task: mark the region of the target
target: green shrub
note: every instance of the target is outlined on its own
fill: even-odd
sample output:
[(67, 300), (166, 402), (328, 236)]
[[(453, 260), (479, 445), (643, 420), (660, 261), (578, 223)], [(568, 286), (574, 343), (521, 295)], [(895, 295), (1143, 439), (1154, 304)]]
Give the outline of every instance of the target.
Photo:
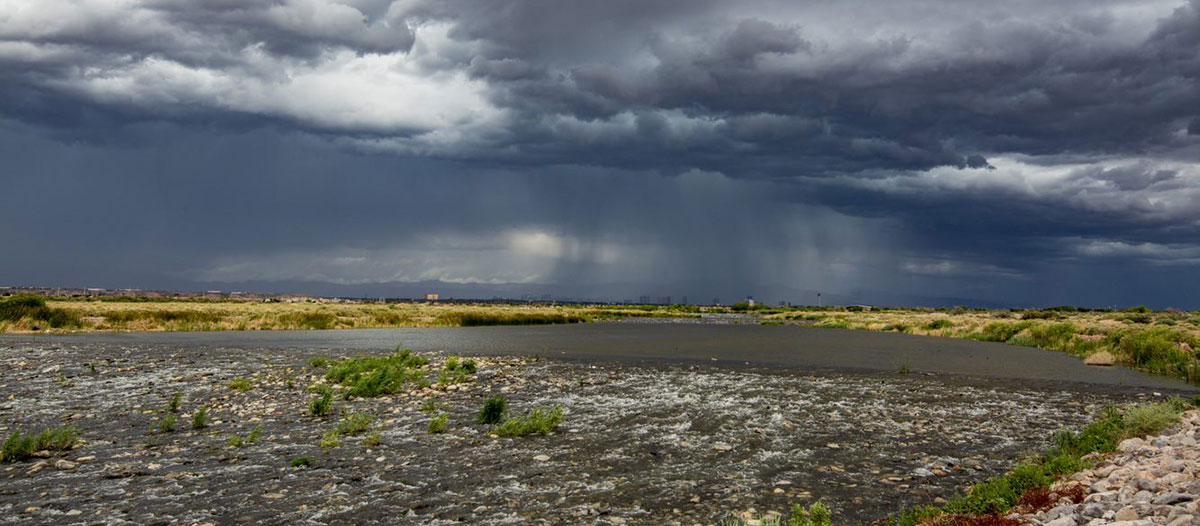
[(239, 377), (230, 381), (228, 385), (230, 389), (244, 392), (253, 389), (253, 383), (248, 379)]
[(1121, 438), (1149, 435), (1159, 432), (1178, 422), (1184, 410), (1184, 404), (1178, 401), (1170, 401), (1154, 404), (1129, 407), (1123, 414), (1124, 433)]
[(534, 434), (548, 435), (558, 427), (562, 418), (562, 406), (555, 406), (549, 409), (536, 408), (521, 416), (510, 418), (497, 426), (493, 431), (496, 435), (509, 437), (522, 436)]
[(374, 417), (368, 413), (352, 413), (343, 417), (339, 422), (335, 430), (340, 435), (348, 435), (352, 436), (360, 434), (368, 430), (371, 425), (374, 421)]
[(382, 437), (380, 431), (373, 431), (363, 438), (363, 445), (366, 447), (376, 447), (382, 444)]
[(328, 364), (328, 360), (326, 357), (322, 357), (321, 356), (310, 358), (306, 363), (313, 368), (325, 368)]
[(30, 458), (34, 452), (43, 450), (60, 451), (66, 451), (71, 449), (77, 444), (80, 434), (73, 426), (62, 427), (46, 429), (36, 434), (15, 430), (11, 433), (0, 448), (0, 462), (14, 462)]
[(1032, 322), (1018, 322), (1014, 323), (1000, 322), (988, 323), (979, 333), (972, 335), (973, 339), (981, 341), (998, 342), (1007, 342), (1019, 333), (1033, 324)]
[(235, 448), (239, 448), (256, 443), (260, 439), (263, 429), (261, 425), (258, 425), (253, 428), (245, 438), (238, 436), (232, 436), (229, 441), (229, 445)]
[(64, 309), (48, 307), (43, 297), (32, 295), (18, 295), (0, 302), (0, 321), (7, 321), (16, 322), (26, 318), (36, 321), (45, 322), (53, 328), (70, 327), (76, 327), (80, 325), (78, 317)]
[(159, 432), (164, 433), (173, 432), (177, 424), (178, 416), (173, 413), (168, 413), (159, 421)]
[(1073, 324), (1066, 322), (1058, 323), (1038, 325), (1031, 327), (1029, 331), (1030, 336), (1038, 343), (1034, 346), (1044, 349), (1055, 350), (1061, 351), (1066, 349), (1074, 336), (1076, 329)]
[(333, 448), (340, 447), (341, 443), (341, 435), (336, 432), (336, 430), (329, 430), (323, 434), (318, 444), (321, 448)]
[(368, 356), (346, 359), (332, 365), (326, 374), (326, 379), (350, 388), (346, 392), (346, 397), (356, 397), (371, 398), (396, 393), (409, 381), (415, 381), (424, 376), (423, 367), (427, 364), (428, 360), (407, 350), (402, 350), (388, 356)]
[(299, 457), (294, 459), (289, 463), (293, 467), (307, 467), (311, 465), (313, 461), (307, 457)]
[(881, 330), (885, 332), (896, 332), (909, 333), (912, 331), (912, 327), (906, 323), (892, 323), (884, 326)]
[(806, 508), (799, 504), (793, 504), (790, 517), (787, 522), (787, 526), (831, 526), (831, 510), (819, 501)]
[(926, 330), (938, 330), (953, 327), (954, 323), (950, 319), (944, 318), (940, 318), (931, 321), (923, 325), (922, 328)]
[(439, 434), (443, 433), (448, 429), (449, 417), (446, 413), (440, 413), (431, 419), (428, 425), (428, 432), (432, 434)]
[(183, 393), (177, 393), (168, 400), (167, 409), (168, 412), (176, 413), (179, 411), (180, 407), (183, 397)]
[(314, 416), (325, 416), (332, 408), (333, 389), (326, 385), (321, 385), (316, 388), (318, 396), (310, 401), (309, 406), (309, 413)]
[(477, 423), (487, 425), (494, 425), (502, 421), (507, 408), (507, 398), (502, 395), (495, 395), (488, 398), (481, 409), (476, 419)]
[(202, 429), (207, 427), (209, 418), (208, 413), (208, 406), (202, 406), (193, 413), (192, 424), (193, 429)]
[(1156, 373), (1186, 377), (1195, 356), (1180, 349), (1180, 342), (1187, 342), (1196, 349), (1196, 342), (1192, 340), (1183, 332), (1165, 327), (1157, 327), (1138, 331), (1113, 333), (1107, 340), (1130, 365)]
[(1038, 347), (1039, 340), (1029, 335), (1027, 331), (1024, 331), (1015, 335), (1006, 342), (1007, 344), (1011, 345), (1031, 347)]

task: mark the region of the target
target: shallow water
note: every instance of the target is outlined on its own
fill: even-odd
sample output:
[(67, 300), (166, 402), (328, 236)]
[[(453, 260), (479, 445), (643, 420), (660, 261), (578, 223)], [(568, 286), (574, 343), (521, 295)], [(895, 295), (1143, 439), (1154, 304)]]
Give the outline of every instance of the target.
[(730, 365), (764, 365), (796, 371), (857, 371), (894, 372), (903, 366), (917, 372), (1052, 382), (1195, 391), (1183, 381), (1139, 373), (1120, 367), (1091, 367), (1066, 354), (996, 343), (891, 333), (785, 326), (648, 323), (596, 323), (575, 325), (504, 327), (375, 329), (312, 331), (271, 331), (176, 333), (97, 333), (70, 335), (0, 335), (0, 343), (60, 342), (231, 347), (388, 350), (400, 345), (419, 351), (439, 350), (467, 354), (526, 355), (586, 360), (680, 363), (715, 362)]
[[(1, 431), (72, 423), (82, 430), (87, 443), (66, 458), (97, 457), (71, 470), (46, 469), (30, 474), (33, 460), (6, 465), (0, 473), (0, 523), (91, 524), (257, 523), (266, 524), (714, 524), (725, 512), (784, 510), (789, 503), (822, 499), (834, 508), (839, 523), (878, 519), (902, 506), (926, 502), (1007, 468), (1026, 451), (1039, 448), (1056, 429), (1081, 425), (1102, 405), (1155, 397), (1149, 390), (1125, 386), (891, 373), (799, 372), (794, 368), (698, 363), (633, 363), (629, 361), (483, 358), (476, 380), (457, 391), (408, 393), (372, 400), (338, 401), (338, 409), (374, 413), (384, 444), (369, 449), (356, 437), (331, 450), (316, 445), (322, 433), (334, 427), (337, 419), (307, 416), (308, 386), (321, 375), (303, 365), (310, 356), (364, 352), (205, 345), (86, 343), (56, 339), (0, 344)], [(493, 438), (472, 419), (486, 396), (506, 392), (514, 411), (561, 403), (566, 413), (559, 433), (548, 437)], [(186, 395), (179, 431), (163, 434), (153, 432), (165, 401), (177, 391)], [(448, 434), (427, 434), (428, 415), (418, 409), (432, 393), (452, 418)], [(191, 431), (186, 414), (201, 404), (212, 406), (213, 426)], [(228, 447), (230, 436), (245, 436), (254, 425), (263, 427), (263, 440), (242, 448)], [(254, 378), (256, 389), (236, 393), (225, 386), (234, 377)], [(303, 455), (316, 460), (312, 468), (290, 468), (289, 461)]]

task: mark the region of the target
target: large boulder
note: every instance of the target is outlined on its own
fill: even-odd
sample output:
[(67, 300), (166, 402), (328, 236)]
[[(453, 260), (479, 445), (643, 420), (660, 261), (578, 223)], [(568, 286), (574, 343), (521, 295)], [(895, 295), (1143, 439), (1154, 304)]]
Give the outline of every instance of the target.
[(1115, 357), (1110, 353), (1106, 351), (1099, 351), (1086, 357), (1085, 363), (1089, 365), (1104, 366), (1112, 366), (1115, 362)]

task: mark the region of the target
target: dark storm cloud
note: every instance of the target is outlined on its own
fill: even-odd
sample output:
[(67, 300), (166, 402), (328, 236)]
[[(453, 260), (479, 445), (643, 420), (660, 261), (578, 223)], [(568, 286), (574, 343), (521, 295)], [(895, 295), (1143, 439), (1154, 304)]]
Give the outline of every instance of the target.
[[(138, 266), (131, 254), (151, 254), (179, 280), (285, 280), (357, 283), (438, 279), (475, 283), (571, 284), (599, 275), (630, 290), (670, 280), (698, 295), (706, 283), (726, 295), (757, 286), (802, 291), (805, 282), (836, 283), (842, 290), (953, 293), (975, 278), (996, 282), (968, 292), (1014, 302), (1043, 290), (1048, 279), (1082, 284), (1117, 267), (1195, 268), (1200, 233), (1200, 1), (926, 2), (686, 2), (646, 0), (599, 2), (443, 0), (150, 0), (134, 2), (0, 0), (0, 115), (11, 161), (3, 182), (8, 193), (30, 199), (51, 194), (83, 208), (89, 195), (142, 210), (152, 221), (108, 211), (113, 228), (78, 237), (59, 223), (2, 230), (32, 251), (111, 252), (110, 268)], [(9, 226), (28, 211), (19, 206), (2, 211)], [(38, 275), (32, 261), (18, 275)]]

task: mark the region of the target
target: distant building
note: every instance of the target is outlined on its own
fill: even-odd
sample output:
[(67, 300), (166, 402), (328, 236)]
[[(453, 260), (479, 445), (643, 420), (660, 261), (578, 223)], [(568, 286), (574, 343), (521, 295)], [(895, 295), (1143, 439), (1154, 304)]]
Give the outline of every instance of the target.
[(426, 294), (425, 295), (425, 300), (428, 301), (438, 301), (440, 297), (438, 293), (428, 293)]

